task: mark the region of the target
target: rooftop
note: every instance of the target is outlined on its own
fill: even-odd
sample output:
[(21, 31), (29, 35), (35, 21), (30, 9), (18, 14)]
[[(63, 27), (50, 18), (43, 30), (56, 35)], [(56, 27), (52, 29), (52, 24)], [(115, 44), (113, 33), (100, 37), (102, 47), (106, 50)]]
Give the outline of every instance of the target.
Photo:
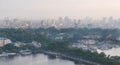
[(0, 40), (7, 40), (9, 38), (1, 37), (0, 36)]

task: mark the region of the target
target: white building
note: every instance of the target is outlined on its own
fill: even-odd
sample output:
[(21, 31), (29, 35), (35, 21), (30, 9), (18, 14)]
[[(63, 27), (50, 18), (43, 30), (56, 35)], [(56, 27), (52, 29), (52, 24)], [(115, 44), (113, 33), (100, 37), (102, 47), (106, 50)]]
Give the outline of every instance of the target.
[(26, 45), (26, 43), (19, 42), (15, 42), (14, 45), (14, 46), (18, 47)]
[(0, 47), (2, 47), (7, 44), (12, 43), (12, 41), (10, 39), (2, 37), (0, 37)]
[(41, 43), (35, 42), (37, 41), (32, 41), (32, 45), (36, 47), (41, 48)]

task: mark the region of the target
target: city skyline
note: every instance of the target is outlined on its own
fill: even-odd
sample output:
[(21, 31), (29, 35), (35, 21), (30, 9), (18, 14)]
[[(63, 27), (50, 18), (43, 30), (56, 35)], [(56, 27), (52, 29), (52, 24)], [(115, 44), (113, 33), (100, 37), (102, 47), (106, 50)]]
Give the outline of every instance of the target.
[(119, 19), (115, 19), (112, 17), (106, 18), (108, 17), (103, 18), (99, 20), (95, 20), (89, 17), (87, 17), (83, 19), (74, 19), (67, 17), (61, 17), (57, 19), (46, 19), (32, 20), (18, 19), (14, 18), (10, 18), (0, 19), (0, 28), (48, 28), (52, 27), (59, 28), (85, 28), (83, 27), (91, 28), (95, 28), (110, 29), (120, 29), (119, 25), (120, 23), (120, 17)]
[(6, 17), (15, 18), (32, 19), (49, 18), (56, 18), (61, 17), (68, 16), (72, 18), (77, 18), (77, 19), (86, 17), (87, 16), (91, 17), (95, 19), (99, 19), (103, 17), (107, 17), (112, 16), (115, 18), (120, 18), (120, 11), (119, 13), (120, 9), (120, 3), (119, 5), (120, 1), (118, 0), (98, 0), (100, 1), (96, 0), (0, 0), (0, 19)]

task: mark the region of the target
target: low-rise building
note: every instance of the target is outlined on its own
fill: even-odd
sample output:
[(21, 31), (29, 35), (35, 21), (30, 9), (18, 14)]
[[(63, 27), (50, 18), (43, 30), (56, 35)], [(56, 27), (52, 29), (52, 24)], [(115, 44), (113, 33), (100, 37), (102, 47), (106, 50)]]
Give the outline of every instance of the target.
[(12, 41), (10, 39), (2, 37), (0, 37), (0, 47), (2, 47), (7, 44), (12, 43)]
[(32, 45), (36, 47), (41, 48), (41, 43), (34, 41), (32, 41)]
[(26, 43), (19, 42), (15, 42), (14, 45), (14, 46), (18, 47), (26, 45)]

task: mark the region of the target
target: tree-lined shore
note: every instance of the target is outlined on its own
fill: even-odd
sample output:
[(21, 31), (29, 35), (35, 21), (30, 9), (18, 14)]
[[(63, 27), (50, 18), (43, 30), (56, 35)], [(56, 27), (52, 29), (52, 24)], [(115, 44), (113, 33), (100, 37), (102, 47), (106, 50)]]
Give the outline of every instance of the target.
[[(107, 36), (109, 33), (114, 35), (111, 36), (113, 37), (107, 38), (103, 37), (97, 40), (100, 40), (98, 41), (104, 40), (108, 40), (108, 39), (118, 43), (120, 42), (116, 40), (116, 37), (120, 34), (118, 34), (117, 30), (107, 30), (107, 31), (100, 29), (91, 29), (93, 30), (87, 29), (78, 29), (80, 30), (72, 29), (60, 29), (60, 30), (52, 28), (47, 28), (49, 29), (0, 29), (0, 33), (1, 33), (0, 35), (1, 37), (5, 37), (10, 39), (14, 42), (18, 41), (26, 43), (32, 42), (34, 40), (38, 42), (41, 42), (42, 43), (42, 47), (40, 48), (35, 48), (37, 47), (27, 45), (27, 46), (16, 47), (16, 46), (10, 44), (0, 48), (0, 52), (2, 53), (3, 52), (13, 52), (17, 53), (21, 50), (29, 49), (30, 50), (33, 52), (40, 50), (49, 51), (53, 52), (60, 53), (73, 57), (87, 60), (94, 62), (99, 63), (103, 65), (120, 65), (120, 64), (119, 60), (116, 59), (110, 56), (106, 56), (104, 53), (100, 53), (100, 54), (96, 52), (93, 52), (86, 50), (74, 48), (70, 48), (69, 45), (77, 39), (83, 39), (82, 36), (87, 35), (98, 34), (103, 36)], [(60, 33), (68, 33), (69, 35), (65, 34), (66, 36), (61, 40), (57, 40), (52, 37), (54, 37), (58, 34)], [(73, 35), (73, 37), (67, 37), (70, 35)], [(117, 33), (115, 34), (113, 33)], [(96, 31), (97, 30), (99, 31)]]

